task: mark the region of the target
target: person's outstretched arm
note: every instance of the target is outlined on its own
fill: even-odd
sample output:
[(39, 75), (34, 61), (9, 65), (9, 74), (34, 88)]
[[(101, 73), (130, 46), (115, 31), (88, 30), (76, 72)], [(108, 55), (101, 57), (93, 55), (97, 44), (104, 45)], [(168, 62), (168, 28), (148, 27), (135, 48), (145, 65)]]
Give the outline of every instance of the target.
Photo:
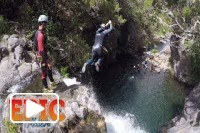
[(109, 29), (104, 30), (103, 32), (104, 34), (108, 34), (113, 28), (111, 20), (109, 20), (109, 21), (106, 25), (106, 26), (109, 25), (110, 26)]

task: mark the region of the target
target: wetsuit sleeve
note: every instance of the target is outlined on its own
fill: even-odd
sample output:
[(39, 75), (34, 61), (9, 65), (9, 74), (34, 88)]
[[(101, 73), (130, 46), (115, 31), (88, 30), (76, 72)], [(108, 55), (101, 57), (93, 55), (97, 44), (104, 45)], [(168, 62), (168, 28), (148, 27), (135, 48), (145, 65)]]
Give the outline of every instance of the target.
[(113, 28), (112, 23), (110, 23), (110, 28), (106, 30), (103, 31), (103, 34), (108, 34)]
[(100, 32), (102, 29), (100, 27), (96, 32), (96, 34)]
[(38, 40), (37, 38), (38, 44), (38, 53), (41, 57), (43, 55), (44, 49), (44, 38), (43, 34), (39, 33), (38, 34)]

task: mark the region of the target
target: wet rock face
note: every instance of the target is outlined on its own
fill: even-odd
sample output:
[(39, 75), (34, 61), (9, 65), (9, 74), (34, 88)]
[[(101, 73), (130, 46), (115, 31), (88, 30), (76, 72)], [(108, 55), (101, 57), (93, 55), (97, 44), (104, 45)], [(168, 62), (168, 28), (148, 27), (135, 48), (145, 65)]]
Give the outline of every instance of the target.
[[(99, 104), (97, 102), (94, 97), (93, 93), (87, 88), (83, 86), (74, 86), (69, 89), (65, 88), (67, 87), (65, 86), (61, 86), (59, 88), (58, 86), (56, 93), (59, 94), (61, 99), (65, 99), (65, 100), (67, 103), (67, 105), (64, 110), (65, 110), (67, 118), (62, 122), (59, 124), (63, 127), (68, 127), (68, 131), (71, 133), (77, 133), (82, 132), (93, 133), (98, 132), (105, 133), (106, 131), (106, 126), (104, 118), (101, 116), (101, 112)], [(63, 87), (66, 89), (64, 91)]]
[(179, 81), (180, 81), (187, 84), (192, 85), (193, 83), (190, 76), (191, 75), (190, 72), (190, 68), (191, 68), (190, 64), (190, 60), (186, 54), (186, 50), (181, 43), (180, 38), (174, 35), (172, 35), (170, 39), (171, 43), (171, 48), (170, 46), (171, 52), (171, 61), (173, 62), (171, 62), (174, 69), (175, 75)]
[(200, 132), (200, 84), (199, 86), (195, 87), (191, 92), (187, 98), (186, 97), (185, 102), (184, 109), (182, 115), (178, 116), (172, 120), (173, 126), (168, 129), (167, 128), (167, 132), (172, 133), (177, 133), (181, 132), (186, 133), (195, 133)]
[(1, 44), (0, 45), (0, 61), (5, 57), (9, 55), (9, 52), (7, 48)]
[[(17, 84), (19, 84), (28, 77), (32, 76), (37, 73), (38, 69), (35, 69), (35, 65), (33, 59), (34, 59), (33, 54), (30, 53), (30, 56), (28, 53), (26, 49), (25, 50), (26, 43), (26, 39), (15, 34), (14, 34), (10, 36), (8, 35), (4, 35), (0, 43), (0, 93), (2, 93), (13, 90), (11, 87)], [(29, 58), (29, 62), (27, 62), (27, 57)], [(41, 84), (40, 87), (42, 87)], [(26, 52), (26, 57), (25, 55)], [(20, 87), (23, 88), (25, 87)]]

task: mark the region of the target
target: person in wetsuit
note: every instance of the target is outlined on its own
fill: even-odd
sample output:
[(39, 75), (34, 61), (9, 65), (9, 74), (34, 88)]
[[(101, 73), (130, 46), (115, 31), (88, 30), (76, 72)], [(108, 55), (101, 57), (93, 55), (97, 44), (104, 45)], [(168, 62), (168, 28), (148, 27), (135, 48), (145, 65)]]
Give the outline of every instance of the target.
[(54, 78), (53, 80), (52, 70), (49, 59), (47, 52), (47, 39), (45, 35), (45, 30), (47, 26), (48, 21), (48, 17), (45, 15), (40, 15), (38, 19), (39, 27), (37, 31), (35, 32), (34, 41), (37, 52), (37, 58), (40, 64), (42, 72), (41, 75), (43, 86), (46, 88), (44, 89), (48, 89), (47, 79), (47, 75), (49, 77), (51, 85), (54, 84)]
[[(92, 65), (94, 63), (97, 72), (99, 72), (99, 66), (100, 66), (102, 62), (104, 57), (103, 56), (103, 50), (107, 51), (105, 47), (102, 46), (105, 35), (109, 33), (113, 28), (111, 20), (108, 20), (110, 21), (106, 24), (101, 24), (100, 28), (96, 31), (95, 40), (94, 44), (92, 48), (92, 58), (90, 59), (85, 63), (84, 64), (82, 68), (82, 72), (84, 73), (86, 69), (87, 65)], [(107, 26), (109, 26), (109, 29), (106, 29)]]

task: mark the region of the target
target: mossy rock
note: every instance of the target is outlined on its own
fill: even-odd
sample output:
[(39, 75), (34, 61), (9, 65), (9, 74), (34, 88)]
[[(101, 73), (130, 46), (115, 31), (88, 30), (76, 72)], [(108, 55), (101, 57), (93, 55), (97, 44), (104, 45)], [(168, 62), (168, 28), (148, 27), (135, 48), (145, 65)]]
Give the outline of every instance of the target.
[(106, 131), (106, 124), (104, 118), (100, 115), (94, 112), (89, 112), (85, 119), (81, 119), (77, 117), (76, 117), (72, 120), (64, 120), (66, 121), (61, 123), (63, 124), (61, 124), (63, 128), (67, 128), (69, 132), (70, 133), (87, 133), (85, 132), (90, 133), (106, 133), (107, 129)]
[(85, 120), (86, 124), (87, 125), (91, 125), (96, 127), (98, 131), (98, 132), (102, 133), (106, 132), (106, 126), (105, 119), (100, 115), (94, 112), (89, 112)]
[(7, 132), (8, 133), (19, 133), (20, 131), (20, 126), (16, 124), (15, 124), (8, 120), (4, 120), (3, 123), (5, 128)]

